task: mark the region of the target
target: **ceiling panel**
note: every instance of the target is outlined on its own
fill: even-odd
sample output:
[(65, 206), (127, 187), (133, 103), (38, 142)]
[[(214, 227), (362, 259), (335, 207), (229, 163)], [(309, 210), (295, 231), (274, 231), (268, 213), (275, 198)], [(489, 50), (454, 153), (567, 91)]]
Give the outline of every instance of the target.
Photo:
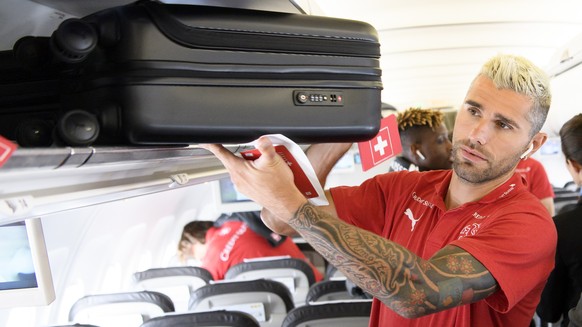
[(499, 53), (521, 54), (543, 68), (551, 67), (550, 62), (561, 46), (582, 33), (582, 1), (574, 0), (503, 0), (481, 1), (449, 0), (362, 0), (355, 1), (315, 0), (322, 12), (329, 16), (367, 21), (378, 30), (382, 53), (381, 62), (384, 86), (383, 100), (401, 110), (411, 106), (459, 106), (466, 90), (482, 64), (490, 57)]

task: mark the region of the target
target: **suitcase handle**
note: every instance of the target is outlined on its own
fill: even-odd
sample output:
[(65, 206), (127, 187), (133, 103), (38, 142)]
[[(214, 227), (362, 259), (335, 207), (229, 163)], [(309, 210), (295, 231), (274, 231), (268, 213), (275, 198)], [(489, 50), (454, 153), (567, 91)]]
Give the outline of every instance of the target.
[[(139, 1), (137, 5), (143, 6), (160, 31), (169, 39), (184, 46), (192, 48), (222, 49), (227, 50), (272, 52), (285, 53), (327, 55), (336, 56), (350, 56), (374, 58), (380, 58), (379, 43), (369, 40), (353, 38), (343, 38), (336, 36), (305, 35), (286, 33), (270, 33), (246, 30), (239, 30), (189, 26), (184, 24), (174, 17), (166, 7), (171, 5), (165, 5), (155, 1)], [(195, 8), (195, 6), (185, 6)]]

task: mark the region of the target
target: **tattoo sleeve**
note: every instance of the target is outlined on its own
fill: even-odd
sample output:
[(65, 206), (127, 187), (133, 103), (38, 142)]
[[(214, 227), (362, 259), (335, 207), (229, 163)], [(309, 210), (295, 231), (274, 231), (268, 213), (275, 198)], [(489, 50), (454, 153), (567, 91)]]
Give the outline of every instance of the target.
[(348, 224), (306, 202), (288, 223), (309, 243), (333, 265), (341, 271), (353, 282), (382, 302), (403, 317), (415, 318), (483, 299), (497, 290), (497, 283), (487, 269), (469, 253), (455, 246), (446, 246), (428, 260), (422, 259), (404, 247), (380, 236)]

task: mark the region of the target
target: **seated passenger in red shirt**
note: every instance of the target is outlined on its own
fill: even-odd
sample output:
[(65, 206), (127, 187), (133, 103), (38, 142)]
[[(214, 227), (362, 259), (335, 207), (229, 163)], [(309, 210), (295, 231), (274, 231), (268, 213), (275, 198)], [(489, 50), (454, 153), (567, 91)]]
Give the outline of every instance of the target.
[[(183, 263), (190, 257), (201, 262), (201, 266), (209, 271), (215, 280), (222, 280), (229, 268), (248, 259), (275, 256), (289, 256), (293, 258), (303, 259), (309, 263), (313, 270), (317, 281), (322, 280), (322, 275), (308, 260), (291, 238), (278, 235), (280, 239), (275, 236), (266, 237), (255, 232), (247, 223), (240, 219), (225, 219), (223, 214), (223, 219), (217, 220), (219, 226), (215, 226), (215, 222), (209, 221), (193, 221), (184, 226), (179, 246), (179, 250)], [(257, 212), (253, 212), (257, 220), (262, 223)]]
[(529, 191), (537, 197), (547, 209), (551, 216), (555, 216), (554, 201), (555, 195), (553, 189), (543, 165), (535, 159), (530, 157), (526, 157), (520, 161), (515, 172), (521, 174), (526, 182), (526, 185)]

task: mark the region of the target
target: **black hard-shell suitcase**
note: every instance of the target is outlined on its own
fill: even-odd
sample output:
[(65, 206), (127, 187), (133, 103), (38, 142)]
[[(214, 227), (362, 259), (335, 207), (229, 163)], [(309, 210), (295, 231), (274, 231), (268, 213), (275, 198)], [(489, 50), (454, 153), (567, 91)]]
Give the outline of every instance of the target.
[(20, 146), (49, 146), (53, 144), (53, 132), (61, 110), (60, 101), (59, 81), (56, 72), (43, 69), (27, 69), (17, 61), (12, 51), (0, 51), (0, 135), (11, 140), (17, 141)]
[[(250, 141), (263, 134), (280, 133), (301, 143), (368, 140), (378, 132), (380, 121), (381, 72), (379, 66), (379, 45), (374, 27), (361, 22), (315, 16), (204, 6), (163, 4), (155, 1), (140, 1), (132, 4), (105, 10), (78, 20), (65, 20), (52, 36), (50, 44), (56, 59), (66, 71), (62, 85), (62, 109), (65, 113), (64, 130), (71, 129), (68, 142), (83, 144), (96, 141), (144, 144), (240, 143)], [(82, 134), (88, 125), (97, 124), (99, 136)]]

